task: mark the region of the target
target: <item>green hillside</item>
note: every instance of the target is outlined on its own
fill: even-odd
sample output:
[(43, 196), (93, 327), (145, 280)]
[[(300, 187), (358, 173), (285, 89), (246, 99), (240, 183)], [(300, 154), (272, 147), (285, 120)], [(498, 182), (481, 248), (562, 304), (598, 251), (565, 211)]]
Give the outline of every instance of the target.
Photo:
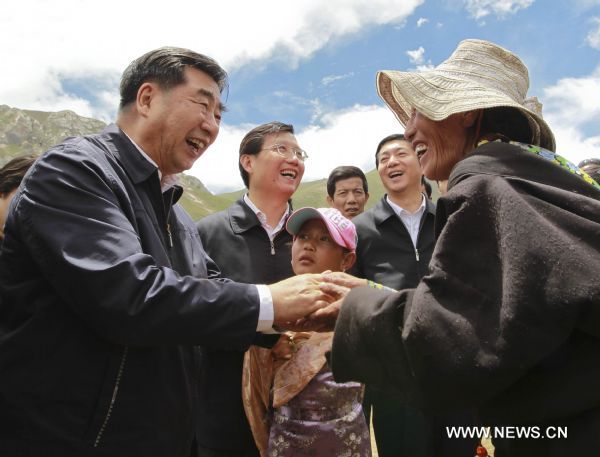
[(193, 220), (197, 220), (205, 216), (224, 209), (230, 205), (235, 200), (219, 195), (214, 195), (204, 187), (201, 181), (194, 177), (189, 175), (183, 174), (181, 178), (181, 183), (184, 188), (184, 193), (179, 203), (187, 210)]

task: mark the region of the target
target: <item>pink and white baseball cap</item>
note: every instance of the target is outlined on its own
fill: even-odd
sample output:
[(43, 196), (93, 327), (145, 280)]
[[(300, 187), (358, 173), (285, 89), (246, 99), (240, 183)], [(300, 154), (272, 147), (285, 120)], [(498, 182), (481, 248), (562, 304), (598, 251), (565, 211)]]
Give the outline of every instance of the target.
[(356, 229), (353, 223), (348, 219), (342, 215), (340, 211), (334, 208), (324, 208), (304, 207), (293, 212), (288, 219), (286, 225), (286, 230), (293, 235), (297, 235), (303, 224), (307, 221), (313, 219), (319, 219), (323, 220), (328, 229), (329, 233), (337, 244), (352, 251), (356, 250), (357, 238)]

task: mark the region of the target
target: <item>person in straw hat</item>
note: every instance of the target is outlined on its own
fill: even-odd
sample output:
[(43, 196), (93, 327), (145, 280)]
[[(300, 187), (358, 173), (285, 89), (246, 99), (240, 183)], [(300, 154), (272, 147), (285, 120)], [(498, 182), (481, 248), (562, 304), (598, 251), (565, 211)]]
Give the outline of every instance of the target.
[(426, 275), (415, 289), (392, 292), (357, 286), (365, 282), (339, 272), (330, 274), (330, 288), (346, 298), (312, 316), (323, 325), (338, 314), (330, 362), (336, 382), (359, 381), (394, 392), (407, 402), (436, 411), (472, 407), (491, 431), (497, 457), (585, 455), (600, 445), (600, 283), (600, 191), (597, 184), (572, 164), (554, 153), (555, 138), (535, 104), (525, 100), (529, 84), (527, 68), (515, 54), (491, 42), (465, 39), (445, 62), (426, 72), (380, 71), (376, 79), (378, 93), (405, 127), (405, 135), (419, 154), (425, 177), (434, 180), (448, 180), (448, 192), (438, 200), (436, 219), (437, 243)]

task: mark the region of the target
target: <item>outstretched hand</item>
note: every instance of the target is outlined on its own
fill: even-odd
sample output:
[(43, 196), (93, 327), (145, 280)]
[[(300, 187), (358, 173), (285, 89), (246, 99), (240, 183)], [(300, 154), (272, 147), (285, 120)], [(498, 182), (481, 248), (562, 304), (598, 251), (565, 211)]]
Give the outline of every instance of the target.
[(367, 286), (368, 282), (366, 279), (358, 278), (347, 273), (343, 272), (335, 272), (327, 271), (323, 273), (323, 281), (332, 284), (350, 289), (357, 287), (363, 286)]
[(351, 288), (367, 285), (367, 280), (354, 277), (346, 273), (327, 271), (321, 274), (305, 274), (292, 277), (269, 286), (273, 298), (274, 314), (274, 324), (283, 329), (297, 331), (332, 331), (344, 298)]
[(335, 299), (330, 304), (315, 311), (300, 323), (304, 329), (310, 328), (315, 331), (323, 331), (321, 332), (333, 331), (338, 316), (344, 299), (352, 288), (367, 285), (367, 280), (358, 278), (343, 272), (332, 272), (328, 271), (323, 273), (323, 282), (321, 285), (321, 290)]

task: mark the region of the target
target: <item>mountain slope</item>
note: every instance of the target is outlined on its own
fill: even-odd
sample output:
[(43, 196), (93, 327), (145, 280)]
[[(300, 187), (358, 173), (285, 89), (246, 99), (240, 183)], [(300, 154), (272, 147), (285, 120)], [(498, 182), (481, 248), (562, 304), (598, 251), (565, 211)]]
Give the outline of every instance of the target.
[(4, 105), (0, 105), (0, 164), (4, 164), (13, 157), (24, 154), (39, 154), (67, 137), (98, 132), (106, 125), (102, 122), (94, 119), (79, 116), (72, 111), (48, 112), (21, 110)]

